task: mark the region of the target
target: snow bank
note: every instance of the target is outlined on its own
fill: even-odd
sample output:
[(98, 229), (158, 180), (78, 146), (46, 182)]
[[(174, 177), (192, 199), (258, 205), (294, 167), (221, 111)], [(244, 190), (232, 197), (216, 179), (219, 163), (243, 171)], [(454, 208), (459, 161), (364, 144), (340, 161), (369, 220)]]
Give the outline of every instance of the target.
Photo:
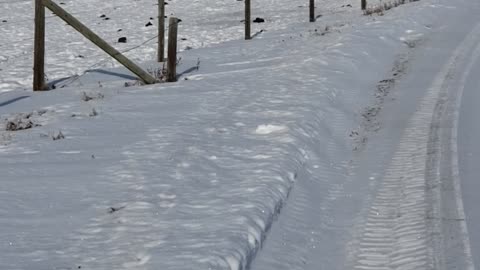
[[(376, 82), (387, 74), (396, 56), (409, 48), (399, 37), (418, 35), (429, 30), (426, 26), (431, 18), (426, 2), (403, 6), (382, 17), (364, 17), (335, 1), (328, 2), (327, 7), (335, 7), (315, 24), (299, 23), (306, 9), (290, 1), (286, 4), (269, 1), (261, 2), (283, 16), (274, 17), (267, 31), (250, 42), (234, 41), (242, 25), (228, 28), (208, 18), (220, 12), (225, 24), (232, 25), (240, 8), (212, 1), (203, 18), (185, 25), (209, 26), (217, 31), (199, 33), (211, 47), (182, 52), (182, 67), (188, 71), (190, 63), (202, 59), (199, 71), (183, 74), (180, 83), (126, 88), (120, 86), (126, 79), (120, 75), (119, 83), (104, 83), (110, 79), (87, 74), (64, 88), (45, 93), (34, 93), (11, 89), (13, 84), (25, 87), (29, 84), (29, 58), (21, 58), (22, 51), (29, 51), (28, 42), (9, 52), (14, 62), (1, 63), (12, 66), (2, 72), (2, 89), (9, 92), (0, 95), (0, 112), (3, 116), (47, 108), (41, 120), (42, 126), (23, 132), (9, 133), (1, 130), (0, 162), (1, 176), (0, 237), (1, 268), (8, 269), (197, 269), (244, 269), (248, 268), (297, 181), (330, 181), (327, 175), (342, 173), (353, 148), (348, 135), (358, 124), (357, 113), (372, 100)], [(62, 29), (56, 37), (57, 55), (49, 54), (49, 73), (59, 77), (79, 72), (99, 59), (96, 51)], [(103, 94), (103, 99), (82, 101), (84, 91)], [(152, 47), (134, 53), (136, 59), (152, 58)], [(191, 45), (199, 47), (200, 35), (186, 34)], [(135, 1), (132, 5), (153, 12), (144, 1)], [(187, 2), (171, 2), (182, 19), (180, 8)], [(66, 137), (54, 142), (50, 136), (60, 131)], [(88, 52), (89, 60), (74, 58), (80, 51)], [(17, 35), (28, 28), (6, 27)], [(81, 4), (66, 0), (67, 7)], [(214, 46), (213, 35), (216, 41), (230, 41)], [(185, 27), (184, 34), (198, 29)], [(24, 99), (13, 102), (20, 95), (27, 95)], [(18, 5), (8, 4), (11, 11)], [(89, 14), (92, 22), (99, 19)], [(27, 5), (20, 1), (18, 8)], [(200, 4), (194, 1), (192, 9)], [(94, 109), (99, 115), (90, 115)]]

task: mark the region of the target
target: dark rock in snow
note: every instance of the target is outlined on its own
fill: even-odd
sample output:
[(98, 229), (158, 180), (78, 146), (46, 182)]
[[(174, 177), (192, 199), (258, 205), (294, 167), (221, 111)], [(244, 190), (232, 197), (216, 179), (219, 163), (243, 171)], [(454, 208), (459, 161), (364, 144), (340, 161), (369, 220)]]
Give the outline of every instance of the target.
[(127, 38), (125, 37), (121, 37), (118, 39), (118, 43), (127, 43)]
[(257, 17), (255, 20), (252, 21), (255, 23), (263, 23), (266, 21), (262, 18)]
[(52, 137), (52, 138), (54, 141), (59, 140), (65, 139), (65, 137), (61, 131), (59, 131), (59, 133), (55, 135), (55, 133)]
[(116, 212), (125, 208), (127, 206), (122, 206), (118, 207), (111, 207), (108, 209), (108, 213), (112, 214)]

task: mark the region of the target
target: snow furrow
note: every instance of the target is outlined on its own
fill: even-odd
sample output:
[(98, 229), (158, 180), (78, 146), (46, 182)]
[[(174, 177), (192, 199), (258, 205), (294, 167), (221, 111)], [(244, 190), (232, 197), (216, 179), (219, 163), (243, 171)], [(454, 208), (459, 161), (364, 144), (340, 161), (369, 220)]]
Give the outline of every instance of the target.
[[(360, 240), (359, 246), (369, 246), (369, 250), (359, 248), (356, 258), (355, 269), (438, 269), (445, 269), (438, 265), (438, 258), (444, 256), (444, 252), (438, 252), (445, 243), (434, 244), (438, 235), (432, 232), (438, 231), (435, 226), (442, 226), (440, 221), (433, 221), (427, 217), (431, 207), (436, 209), (433, 214), (437, 218), (443, 215), (442, 210), (438, 208), (442, 201), (436, 200), (431, 200), (428, 191), (431, 180), (429, 176), (438, 179), (438, 175), (428, 175), (429, 160), (432, 156), (439, 155), (439, 151), (431, 151), (430, 144), (431, 140), (438, 141), (431, 135), (431, 126), (436, 127), (431, 123), (438, 117), (437, 102), (441, 101), (442, 95), (448, 89), (448, 85), (463, 60), (465, 52), (470, 52), (477, 39), (480, 28), (479, 23), (457, 48), (438, 74), (420, 103), (403, 134), (392, 161), (387, 170), (381, 186), (378, 190), (364, 228), (365, 232)], [(381, 234), (371, 234), (377, 230), (381, 230)], [(383, 249), (375, 250), (377, 245)], [(432, 253), (432, 249), (438, 251)]]

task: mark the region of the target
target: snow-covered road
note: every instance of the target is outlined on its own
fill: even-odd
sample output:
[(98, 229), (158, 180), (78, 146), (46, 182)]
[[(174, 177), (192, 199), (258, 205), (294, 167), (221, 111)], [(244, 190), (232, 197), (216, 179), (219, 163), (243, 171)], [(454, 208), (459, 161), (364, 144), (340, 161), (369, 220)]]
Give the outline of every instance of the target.
[[(351, 160), (352, 170), (341, 187), (333, 188), (329, 204), (317, 196), (321, 191), (315, 185), (307, 182), (297, 184), (284, 211), (255, 262), (253, 269), (394, 269), (474, 269), (473, 258), (479, 259), (480, 236), (476, 228), (479, 220), (478, 201), (478, 162), (479, 146), (477, 139), (480, 134), (476, 117), (479, 111), (478, 77), (479, 67), (480, 39), (479, 2), (464, 0), (429, 25), (433, 31), (411, 42), (409, 51), (399, 59), (392, 68), (392, 73), (405, 72), (400, 78), (390, 77), (396, 79), (386, 98), (382, 100), (382, 109), (377, 119), (383, 128), (374, 134), (370, 132), (367, 147)], [(466, 92), (463, 98), (459, 140), (460, 152), (460, 164), (457, 160), (457, 127), (461, 96), (464, 88)], [(468, 225), (467, 230), (462, 200), (465, 200)], [(346, 265), (335, 263), (333, 268), (330, 262), (345, 259)], [(368, 195), (359, 200), (355, 193)], [(403, 71), (397, 70), (400, 61)], [(459, 184), (463, 185), (463, 199)], [(346, 241), (348, 249), (341, 249)], [(458, 171), (459, 163), (461, 168), (460, 179)], [(472, 242), (473, 256), (469, 246)], [(361, 187), (370, 184), (369, 188)]]
[[(459, 168), (464, 206), (472, 253), (473, 258), (476, 266), (480, 266), (480, 231), (477, 226), (480, 222), (479, 194), (480, 190), (480, 172), (479, 168), (480, 160), (480, 122), (478, 118), (480, 114), (480, 93), (479, 89), (480, 83), (480, 62), (477, 51), (477, 55), (472, 55), (473, 64), (464, 85), (463, 96), (461, 100), (457, 139), (458, 145)], [(480, 46), (479, 41), (476, 46)]]

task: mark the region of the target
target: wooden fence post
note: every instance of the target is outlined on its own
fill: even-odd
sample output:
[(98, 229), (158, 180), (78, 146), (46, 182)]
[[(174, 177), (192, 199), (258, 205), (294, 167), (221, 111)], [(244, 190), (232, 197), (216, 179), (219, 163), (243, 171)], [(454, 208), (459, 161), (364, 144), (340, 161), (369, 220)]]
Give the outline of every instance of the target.
[(43, 0), (43, 5), (49, 9), (59, 17), (100, 48), (123, 65), (128, 69), (139, 77), (144, 83), (148, 84), (152, 84), (156, 83), (156, 79), (151, 75), (147, 72), (142, 69), (106, 42), (66, 11), (52, 1), (50, 0)]
[(44, 67), (45, 45), (45, 8), (43, 5), (42, 0), (35, 0), (35, 20), (34, 59), (33, 90), (36, 91), (46, 90), (47, 88), (45, 81)]
[(361, 0), (361, 8), (362, 10), (366, 10), (367, 4), (367, 0)]
[(158, 0), (158, 6), (159, 4), (158, 11), (158, 51), (157, 60), (158, 62), (162, 62), (164, 61), (165, 41), (165, 0)]
[(177, 81), (176, 67), (177, 61), (177, 37), (178, 19), (174, 17), (170, 17), (169, 21), (168, 42), (168, 48), (167, 71), (167, 76), (166, 81), (169, 82), (173, 82)]
[(245, 40), (250, 40), (251, 38), (251, 1), (249, 0), (244, 0), (245, 2)]
[(309, 8), (309, 12), (310, 22), (315, 22), (315, 0), (310, 0)]

